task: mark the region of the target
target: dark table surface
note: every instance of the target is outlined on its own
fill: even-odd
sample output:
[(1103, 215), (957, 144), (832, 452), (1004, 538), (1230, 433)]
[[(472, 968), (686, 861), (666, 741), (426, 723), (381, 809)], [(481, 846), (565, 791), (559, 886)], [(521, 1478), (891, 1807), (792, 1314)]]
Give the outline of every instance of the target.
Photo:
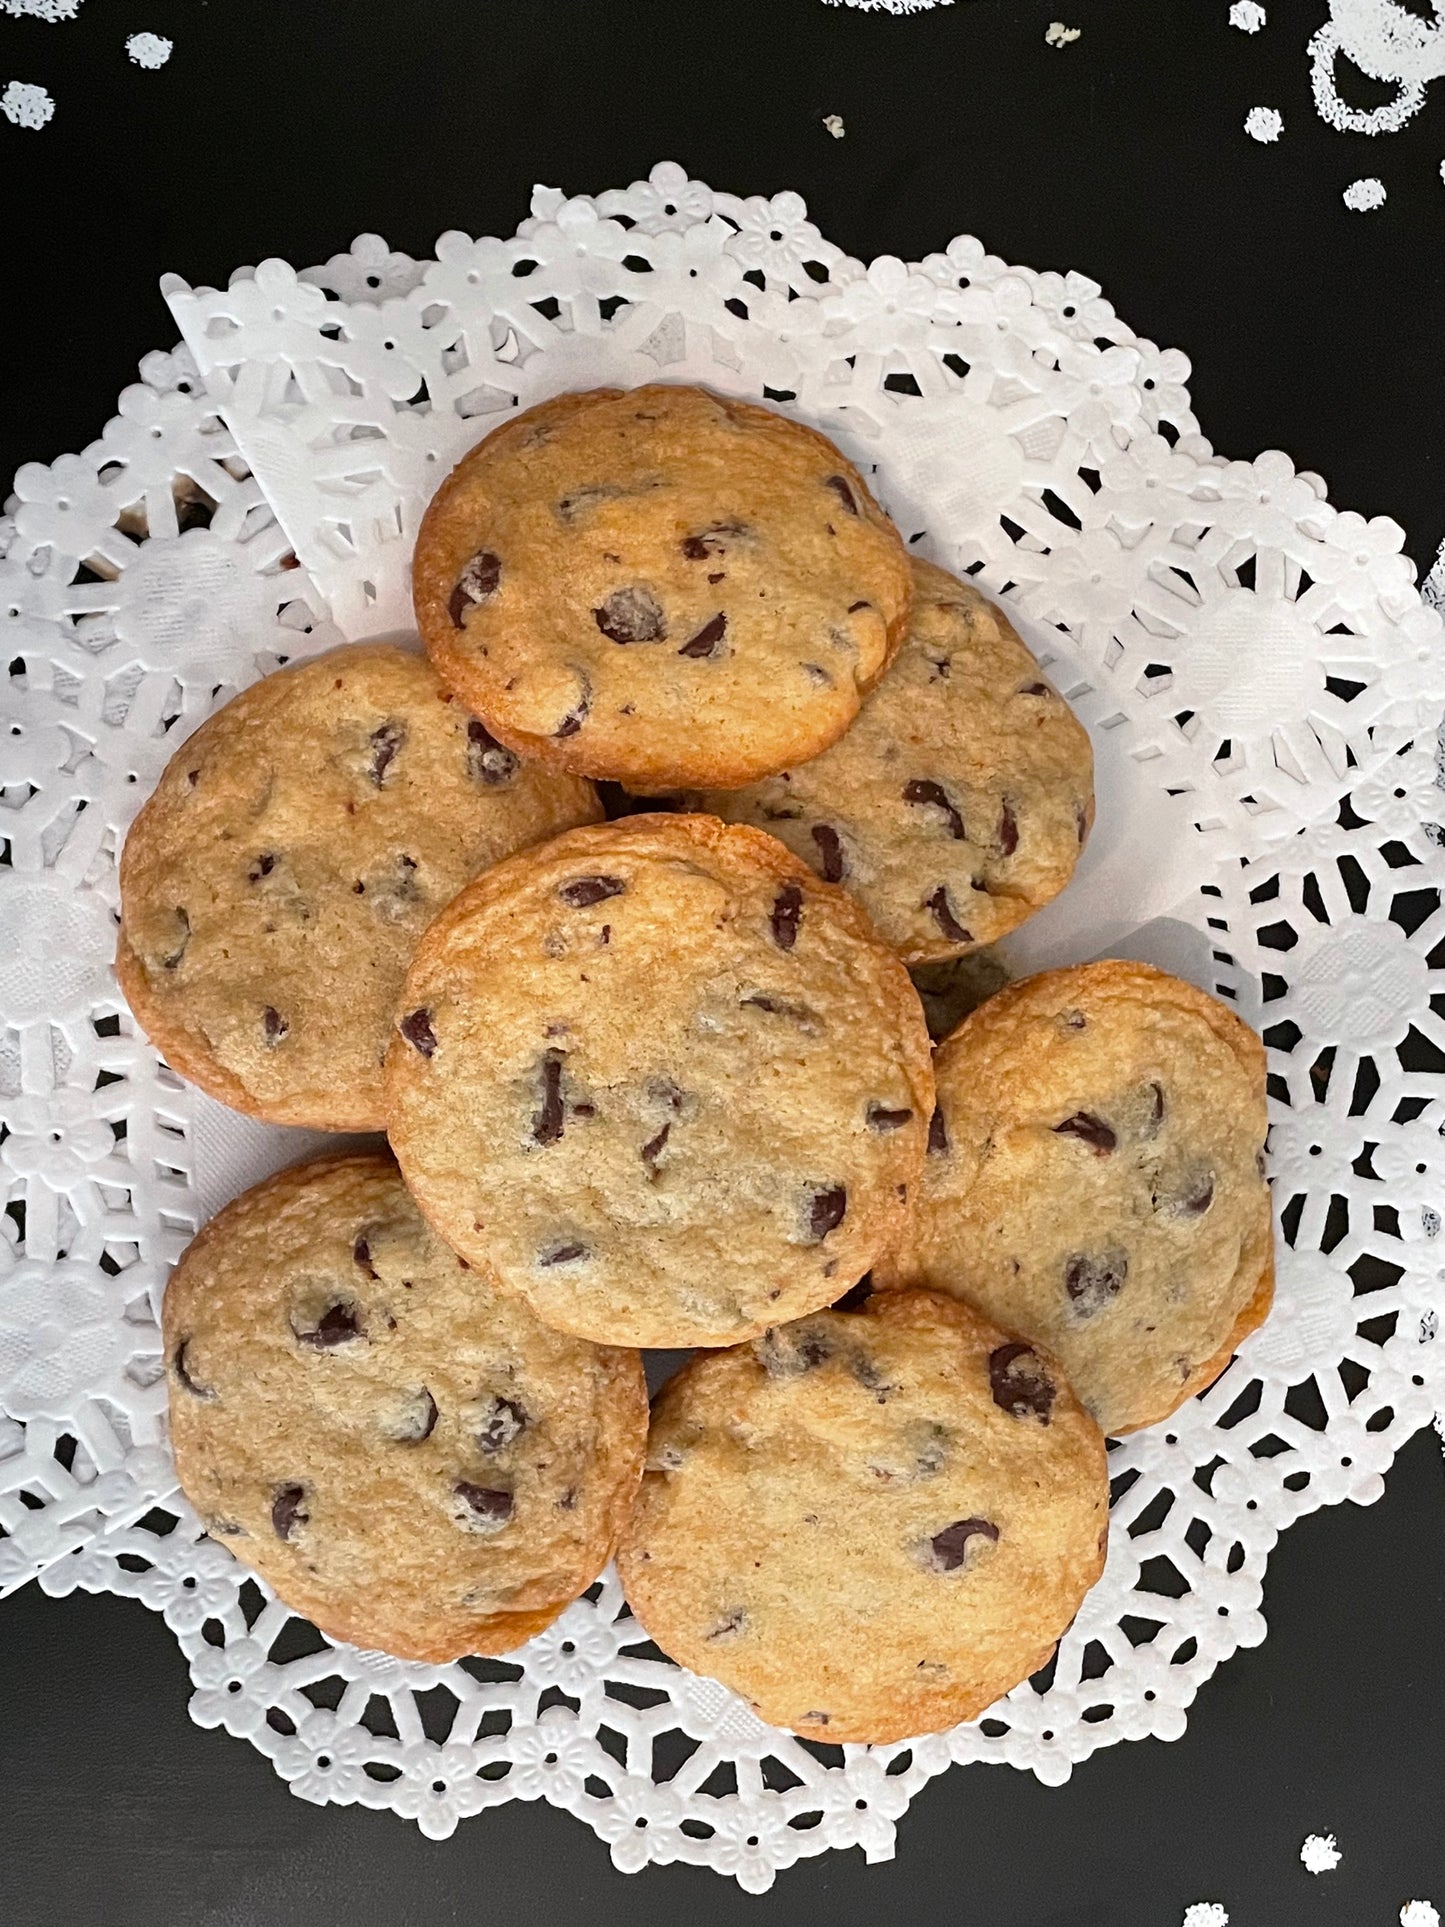
[[(663, 157), (737, 193), (799, 190), (827, 235), (854, 254), (921, 255), (970, 230), (1004, 258), (1092, 275), (1135, 330), (1191, 355), (1196, 414), (1218, 450), (1244, 457), (1275, 446), (1326, 477), (1335, 503), (1398, 519), (1423, 570), (1445, 531), (1445, 261), (1439, 247), (1445, 83), (1403, 134), (1379, 140), (1334, 133), (1313, 113), (1304, 45), (1327, 13), (1322, 0), (1270, 0), (1262, 34), (1231, 31), (1223, 0), (972, 0), (906, 19), (835, 9), (807, 0), (251, 0), (88, 0), (70, 24), (0, 17), (0, 76), (42, 84), (56, 99), (55, 119), (38, 134), (0, 123), (4, 195), (0, 476), (94, 440), (143, 352), (175, 339), (155, 283), (166, 268), (211, 284), (268, 255), (319, 262), (367, 229), (420, 256), (444, 228), (510, 233), (536, 180), (589, 193), (643, 176)], [(580, 1823), (544, 1807), (514, 1804), (470, 1821), (442, 1845), (389, 1816), (301, 1804), (249, 1746), (188, 1722), (184, 1662), (162, 1621), (116, 1598), (48, 1600), (34, 1586), (0, 1606), (0, 1918), (7, 1927), (368, 1927), (369, 1923), (660, 1921), (953, 1919), (968, 1927), (1176, 1927), (1188, 1902), (1218, 1899), (1236, 1927), (1392, 1927), (1406, 1898), (1445, 1896), (1445, 1468), (1428, 1433), (1405, 1449), (1376, 1508), (1315, 1514), (1284, 1537), (1266, 1576), (1267, 1643), (1230, 1661), (1197, 1699), (1182, 1741), (1115, 1747), (1052, 1790), (1008, 1769), (957, 1769), (928, 1786), (900, 1826), (897, 1861), (870, 1869), (856, 1852), (802, 1864), (759, 1900), (709, 1872), (671, 1867), (624, 1879)], [(130, 65), (122, 43), (138, 28), (172, 36), (175, 54), (158, 73)], [(1297, 1860), (1306, 1833), (1335, 1832), (1345, 1858), (1336, 1872), (1312, 1878)], [(1344, 209), (1342, 188), (1366, 173), (1386, 181), (1387, 205), (1365, 216)], [(1251, 105), (1278, 107), (1286, 135), (1267, 148), (1241, 132)], [(1052, 17), (1083, 27), (1081, 40), (1056, 51), (1042, 37)]]

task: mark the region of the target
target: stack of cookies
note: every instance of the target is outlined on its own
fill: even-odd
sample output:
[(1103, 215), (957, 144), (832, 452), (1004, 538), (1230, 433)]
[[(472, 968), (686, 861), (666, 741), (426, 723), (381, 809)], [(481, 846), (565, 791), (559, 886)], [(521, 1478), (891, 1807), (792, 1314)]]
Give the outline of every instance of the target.
[[(178, 750), (125, 844), (117, 973), (138, 1019), (172, 1066), (221, 1101), (269, 1122), (388, 1133), (390, 1152), (346, 1148), (258, 1185), (204, 1228), (177, 1266), (163, 1304), (172, 1434), (182, 1485), (211, 1530), (330, 1635), (427, 1661), (510, 1650), (554, 1619), (616, 1552), (631, 1609), (665, 1653), (736, 1688), (769, 1721), (827, 1741), (889, 1741), (970, 1718), (1043, 1663), (1103, 1565), (1108, 1503), (1104, 1436), (1156, 1421), (1210, 1382), (1268, 1307), (1271, 1280), (1262, 1047), (1222, 1004), (1144, 965), (1094, 962), (1010, 985), (979, 1005), (934, 1052), (910, 972), (976, 959), (1067, 884), (1093, 817), (1089, 739), (997, 608), (906, 549), (857, 470), (823, 436), (765, 410), (682, 386), (564, 396), (506, 421), (453, 471), (425, 516), (413, 566), (423, 656), (371, 643), (282, 670), (229, 703)], [(643, 1349), (696, 1349), (648, 1413)]]

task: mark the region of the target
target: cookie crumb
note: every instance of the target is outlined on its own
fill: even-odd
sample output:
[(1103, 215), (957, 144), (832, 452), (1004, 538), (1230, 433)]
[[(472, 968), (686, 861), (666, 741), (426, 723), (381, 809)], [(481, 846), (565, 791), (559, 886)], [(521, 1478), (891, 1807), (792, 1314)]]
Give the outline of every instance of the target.
[(1250, 110), (1244, 121), (1244, 131), (1253, 139), (1265, 145), (1278, 141), (1283, 130), (1282, 116), (1275, 108), (1255, 107)]
[(1400, 1927), (1440, 1927), (1440, 1915), (1435, 1906), (1429, 1901), (1413, 1898), (1401, 1907), (1399, 1917)]
[(149, 32), (131, 34), (126, 41), (126, 52), (133, 63), (145, 69), (157, 69), (166, 63), (173, 50), (173, 42), (168, 38)]
[(1256, 0), (1236, 0), (1229, 13), (1229, 25), (1241, 31), (1251, 34), (1258, 32), (1266, 23), (1266, 13), (1263, 6), (1256, 4)]
[(1337, 1847), (1336, 1836), (1311, 1834), (1304, 1840), (1300, 1852), (1300, 1860), (1308, 1871), (1316, 1875), (1335, 1870), (1342, 1857)]
[(844, 122), (841, 116), (837, 114), (829, 114), (822, 117), (822, 125), (834, 139), (840, 139), (844, 137), (846, 131)]
[(1198, 1902), (1187, 1907), (1183, 1919), (1183, 1927), (1228, 1927), (1229, 1919), (1228, 1913), (1219, 1902)]
[(1364, 177), (1352, 183), (1344, 190), (1342, 198), (1347, 208), (1359, 212), (1373, 211), (1383, 205), (1386, 199), (1386, 191), (1382, 182), (1376, 177)]
[(1044, 37), (1047, 44), (1054, 47), (1062, 47), (1080, 39), (1082, 28), (1066, 26), (1063, 22), (1055, 20), (1049, 24)]
[(11, 80), (0, 97), (0, 110), (13, 125), (33, 130), (41, 129), (54, 115), (54, 100), (43, 87)]

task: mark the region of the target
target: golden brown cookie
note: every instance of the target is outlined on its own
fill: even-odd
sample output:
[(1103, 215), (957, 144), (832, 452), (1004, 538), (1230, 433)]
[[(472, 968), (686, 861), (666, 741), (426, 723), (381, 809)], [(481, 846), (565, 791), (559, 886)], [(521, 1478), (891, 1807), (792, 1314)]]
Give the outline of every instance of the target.
[(967, 584), (930, 564), (915, 560), (912, 610), (906, 642), (845, 736), (814, 760), (739, 790), (702, 793), (692, 806), (774, 833), (827, 880), (843, 884), (864, 905), (880, 935), (911, 963), (947, 958), (997, 941), (1058, 894), (1070, 878), (1094, 813), (1090, 739), (1000, 610)]
[(442, 688), (426, 658), (388, 645), (364, 643), (273, 674), (238, 695), (182, 744), (128, 834), (120, 866), (122, 917), (115, 970), (136, 1018), (172, 1067), (214, 1097), (269, 1122), (355, 1131), (383, 1128), (382, 1066), (396, 996), (421, 929), (465, 882), (493, 861), (576, 823), (597, 820), (602, 810), (589, 783), (523, 764)]
[(387, 1067), (388, 1132), (411, 1191), (440, 1235), (556, 1327), (607, 1342), (666, 1347), (726, 1344), (840, 1297), (902, 1231), (908, 1191), (919, 1179), (933, 1094), (922, 1009), (899, 960), (874, 938), (862, 912), (765, 834), (698, 816), (643, 815), (570, 833), (494, 868), (461, 894), (425, 934), (409, 972)]
[(1188, 984), (1142, 964), (1110, 961), (1049, 972), (1009, 986), (969, 1016), (936, 1053), (937, 1102), (923, 1182), (905, 1242), (874, 1270), (875, 1285), (926, 1285), (954, 1293), (1024, 1338), (1049, 1347), (1104, 1430), (1113, 1435), (1162, 1419), (1218, 1376), (1242, 1339), (1267, 1315), (1272, 1294), (1272, 1222), (1262, 1152), (1267, 1127), (1264, 1050), (1258, 1038), (1224, 1005)]
[(662, 1391), (654, 1412), (643, 1485), (617, 1557), (627, 1600), (648, 1634), (671, 1658), (744, 1694), (764, 1720), (828, 1742), (891, 1742), (972, 1719), (1045, 1663), (1103, 1566), (1109, 1499), (1103, 1437), (1046, 1355), (1010, 1338), (958, 1301), (920, 1291), (873, 1296), (858, 1313), (827, 1312), (770, 1332), (751, 1345), (693, 1359)]
[(657, 386), (566, 395), (532, 408), (497, 427), (444, 481), (422, 519), (412, 571), (417, 623), (437, 668), (505, 744), (553, 765), (655, 793), (678, 785), (735, 786), (816, 755), (842, 735), (903, 637), (909, 594), (909, 568), (900, 538), (857, 471), (823, 435), (768, 410), (688, 386)]
[(171, 1276), (162, 1306), (172, 1439), (181, 1485), (211, 1532), (329, 1636), (430, 1662), (509, 1650), (540, 1630), (593, 1581), (609, 1557), (640, 1477), (647, 1420), (646, 1389), (638, 1356), (561, 1336), (495, 1290), (428, 1231), (387, 1156), (328, 1157), (281, 1173), (245, 1193), (200, 1232)]

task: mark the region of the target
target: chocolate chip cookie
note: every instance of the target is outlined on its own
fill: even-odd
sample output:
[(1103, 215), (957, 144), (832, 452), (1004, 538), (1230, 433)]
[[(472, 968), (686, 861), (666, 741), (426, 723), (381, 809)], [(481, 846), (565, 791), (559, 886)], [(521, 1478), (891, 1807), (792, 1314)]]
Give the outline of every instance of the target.
[(999, 609), (967, 584), (926, 562), (914, 561), (912, 610), (906, 642), (846, 735), (817, 759), (731, 793), (704, 793), (692, 803), (731, 821), (754, 823), (780, 838), (827, 880), (842, 883), (865, 906), (880, 935), (913, 964), (949, 957), (995, 942), (1054, 897), (1067, 884), (1093, 817), (1092, 752), (1088, 736)]
[(692, 387), (654, 386), (559, 396), (497, 427), (444, 481), (421, 523), (412, 571), (418, 627), (441, 674), (514, 751), (651, 794), (680, 785), (737, 786), (816, 755), (842, 735), (903, 637), (910, 590), (903, 543), (856, 470), (823, 435), (768, 410)]
[(907, 1238), (873, 1274), (877, 1284), (927, 1285), (957, 1294), (1009, 1329), (1053, 1351), (1082, 1400), (1109, 1434), (1156, 1422), (1212, 1382), (1269, 1308), (1273, 1289), (1271, 1209), (1262, 1152), (1267, 1127), (1264, 1050), (1258, 1038), (1224, 1005), (1184, 982), (1142, 964), (1109, 961), (1045, 973), (1009, 986), (969, 1016), (936, 1053), (937, 1098), (925, 1171)]
[(646, 1387), (636, 1353), (596, 1347), (553, 1331), (463, 1263), (425, 1226), (389, 1157), (327, 1157), (275, 1175), (228, 1206), (192, 1243), (169, 1280), (162, 1309), (172, 1440), (182, 1487), (212, 1533), (328, 1635), (422, 1661), (509, 1650), (540, 1630), (593, 1581), (609, 1557), (640, 1476), (647, 1421)]
[(927, 1035), (919, 1002), (898, 959), (874, 938), (861, 910), (765, 834), (697, 815), (640, 815), (567, 834), (494, 868), (465, 890), (425, 933), (408, 975), (387, 1067), (388, 1130), (407, 1182), (425, 1215), (452, 1246), (557, 1328), (606, 1342), (665, 1347), (726, 1344), (839, 1298), (899, 1234), (922, 1165), (933, 1098)]
[(396, 996), (419, 932), (469, 878), (502, 856), (602, 813), (590, 783), (525, 765), (442, 687), (427, 659), (389, 645), (348, 647), (265, 678), (233, 699), (180, 747), (127, 836), (120, 867), (122, 914), (115, 970), (136, 1018), (173, 1068), (220, 1101), (273, 1123), (358, 1131), (383, 1127), (382, 1066)]
[(663, 1389), (654, 1412), (643, 1485), (617, 1557), (627, 1600), (648, 1634), (670, 1657), (741, 1692), (766, 1721), (827, 1742), (891, 1742), (972, 1719), (1044, 1664), (1103, 1567), (1109, 1498), (1103, 1437), (1045, 1352), (1005, 1335), (965, 1305), (931, 1292), (875, 1295), (856, 1313), (826, 1312), (769, 1332), (752, 1344), (695, 1359)]

